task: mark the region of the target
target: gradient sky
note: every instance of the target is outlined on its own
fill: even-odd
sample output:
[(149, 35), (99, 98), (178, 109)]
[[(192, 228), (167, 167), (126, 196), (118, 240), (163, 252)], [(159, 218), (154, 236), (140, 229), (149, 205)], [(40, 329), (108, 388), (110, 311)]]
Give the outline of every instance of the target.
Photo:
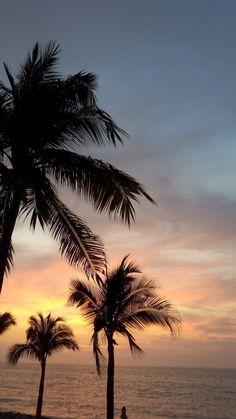
[[(0, 29), (0, 59), (7, 62), (14, 72), (36, 41), (43, 43), (51, 39), (59, 41), (61, 48), (60, 72), (65, 75), (73, 74), (83, 69), (97, 74), (99, 83), (98, 97), (100, 103), (130, 135), (123, 147), (99, 149), (91, 148), (80, 151), (110, 162), (137, 178), (158, 203), (157, 208), (143, 201), (137, 209), (136, 224), (128, 228), (94, 212), (92, 208), (68, 193), (64, 194), (67, 203), (85, 219), (93, 230), (103, 238), (112, 268), (129, 252), (145, 273), (160, 284), (160, 293), (169, 298), (180, 312), (183, 322), (182, 335), (177, 339), (172, 339), (167, 332), (152, 327), (136, 337), (146, 353), (141, 365), (236, 367), (236, 270), (235, 261), (236, 239), (236, 118), (236, 24), (236, 2), (212, 0), (132, 0), (106, 1), (54, 0), (37, 2), (30, 0), (1, 0)], [(11, 344), (23, 341), (28, 316), (40, 311), (63, 315), (72, 327), (80, 344), (81, 350), (79, 354), (64, 353), (54, 357), (54, 362), (92, 362), (88, 328), (74, 308), (65, 307), (71, 277), (81, 277), (81, 273), (69, 268), (57, 253), (57, 244), (39, 230), (32, 235), (26, 226), (19, 223), (14, 235), (16, 255), (14, 269), (5, 283), (1, 299), (0, 312), (11, 311), (17, 319), (19, 325), (1, 337), (0, 360), (4, 361), (6, 349)], [(128, 352), (126, 343), (121, 340), (117, 352), (118, 363), (122, 364), (134, 362)], [(0, 70), (0, 78), (5, 80), (3, 65)]]

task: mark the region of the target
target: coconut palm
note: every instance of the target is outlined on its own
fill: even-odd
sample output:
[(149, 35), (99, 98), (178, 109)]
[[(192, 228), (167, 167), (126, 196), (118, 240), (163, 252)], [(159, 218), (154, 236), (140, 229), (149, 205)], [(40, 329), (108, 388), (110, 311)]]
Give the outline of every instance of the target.
[(16, 325), (16, 323), (15, 319), (12, 315), (12, 314), (8, 312), (4, 312), (6, 313), (0, 314), (0, 334), (2, 334), (9, 329), (12, 325)]
[(26, 331), (26, 343), (20, 344), (16, 344), (9, 349), (8, 356), (8, 361), (14, 365), (23, 357), (35, 359), (39, 361), (41, 366), (41, 374), (36, 412), (36, 419), (41, 418), (43, 399), (45, 374), (47, 358), (57, 352), (65, 349), (69, 349), (74, 351), (79, 349), (78, 345), (74, 338), (71, 328), (66, 325), (64, 319), (60, 317), (55, 318), (50, 314), (45, 317), (40, 313), (36, 316), (31, 316), (29, 319), (29, 327)]
[(92, 339), (94, 356), (96, 361), (97, 370), (100, 375), (101, 368), (101, 362), (104, 358), (100, 346), (100, 338), (105, 339), (107, 343), (108, 360), (107, 379), (107, 419), (113, 419), (114, 415), (114, 346), (116, 342), (114, 338), (115, 334), (121, 335), (128, 339), (130, 350), (133, 355), (141, 355), (142, 349), (137, 345), (133, 332), (142, 330), (150, 325), (155, 325), (167, 328), (174, 334), (178, 329), (180, 325), (180, 320), (178, 314), (174, 310), (169, 302), (161, 297), (156, 292), (156, 285), (151, 281), (142, 276), (138, 267), (132, 262), (128, 262), (127, 255), (115, 270), (108, 272), (104, 280), (94, 285), (77, 279), (72, 280), (72, 284), (69, 299), (69, 303), (81, 309), (81, 312), (89, 322), (93, 329)]
[(61, 77), (56, 70), (60, 46), (50, 41), (43, 49), (37, 43), (14, 79), (6, 63), (4, 64), (9, 83), (8, 87), (0, 81), (0, 291), (4, 275), (9, 271), (13, 262), (13, 250), (11, 239), (17, 218), (22, 214), (30, 220), (30, 225), (34, 230), (37, 222), (44, 228), (48, 228), (54, 239), (59, 241), (61, 254), (65, 256), (72, 265), (82, 265), (87, 275), (97, 273), (104, 269), (105, 258), (102, 242), (89, 228), (84, 221), (69, 209), (61, 200), (59, 194), (61, 187), (69, 188), (79, 197), (84, 197), (100, 212), (106, 212), (129, 224), (135, 215), (133, 204), (141, 195), (154, 202), (140, 184), (133, 178), (109, 164), (89, 156), (78, 154), (78, 147), (94, 144), (100, 146), (121, 142), (126, 133), (118, 127), (107, 113), (98, 107), (95, 92), (97, 84), (95, 74), (82, 72), (66, 78)]

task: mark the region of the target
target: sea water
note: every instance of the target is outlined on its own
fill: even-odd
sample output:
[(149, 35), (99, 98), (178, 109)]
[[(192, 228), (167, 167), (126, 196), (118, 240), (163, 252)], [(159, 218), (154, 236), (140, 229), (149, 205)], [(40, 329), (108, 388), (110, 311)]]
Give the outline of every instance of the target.
[[(122, 406), (126, 406), (129, 419), (165, 419), (176, 418), (181, 419), (185, 418), (200, 419), (236, 419), (236, 369), (199, 369), (143, 367), (117, 367), (115, 383), (115, 418), (119, 419)], [(102, 377), (98, 377), (94, 366), (56, 365), (47, 365), (43, 411), (43, 414), (52, 417), (76, 419), (104, 419), (106, 415), (106, 380), (105, 371)], [(0, 371), (0, 411), (18, 411), (30, 414), (34, 414), (37, 396), (40, 370), (37, 364), (20, 364), (14, 367), (2, 364)]]

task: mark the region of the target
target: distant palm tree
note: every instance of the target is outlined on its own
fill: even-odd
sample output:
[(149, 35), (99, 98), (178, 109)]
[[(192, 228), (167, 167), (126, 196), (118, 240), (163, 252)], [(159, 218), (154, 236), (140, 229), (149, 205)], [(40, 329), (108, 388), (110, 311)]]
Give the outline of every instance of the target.
[(44, 228), (48, 228), (54, 239), (59, 241), (61, 254), (66, 256), (70, 263), (76, 266), (81, 265), (87, 274), (95, 274), (104, 270), (105, 256), (102, 242), (89, 228), (84, 221), (71, 211), (59, 198), (59, 187), (65, 187), (92, 203), (97, 211), (111, 214), (129, 224), (135, 215), (133, 203), (137, 201), (139, 196), (143, 196), (153, 203), (152, 199), (135, 179), (105, 162), (77, 153), (78, 147), (86, 146), (90, 143), (100, 146), (107, 144), (117, 145), (126, 134), (113, 121), (109, 115), (98, 107), (95, 94), (97, 84), (95, 74), (81, 72), (63, 79), (55, 69), (58, 59), (59, 45), (49, 42), (43, 49), (37, 43), (14, 79), (8, 67), (4, 64), (10, 87), (0, 82), (0, 293), (4, 274), (10, 270), (13, 262), (13, 250), (11, 239), (17, 218), (21, 215), (30, 216), (30, 225), (34, 230), (37, 222)]
[(127, 338), (129, 343), (130, 349), (133, 355), (142, 353), (142, 349), (138, 346), (132, 332), (143, 329), (150, 325), (157, 325), (165, 328), (169, 328), (172, 334), (176, 332), (181, 323), (178, 314), (173, 309), (170, 303), (156, 294), (156, 285), (151, 281), (139, 276), (141, 272), (137, 266), (132, 262), (128, 263), (126, 256), (116, 270), (107, 273), (105, 280), (93, 285), (84, 282), (80, 280), (72, 280), (71, 292), (69, 298), (69, 303), (81, 309), (81, 312), (93, 327), (93, 333), (91, 341), (93, 342), (93, 351), (95, 355), (97, 370), (100, 375), (100, 361), (104, 359), (103, 355), (100, 348), (99, 336), (106, 339), (107, 343), (108, 359), (107, 382), (107, 419), (114, 419), (114, 346), (116, 343), (114, 339), (114, 334), (119, 334)]
[(74, 351), (79, 349), (78, 345), (74, 338), (71, 328), (66, 325), (64, 319), (60, 317), (53, 318), (50, 313), (46, 318), (40, 313), (36, 316), (31, 316), (29, 319), (29, 323), (30, 327), (26, 330), (26, 343), (22, 344), (16, 344), (9, 349), (8, 356), (9, 362), (15, 365), (21, 357), (25, 357), (35, 359), (39, 361), (41, 366), (41, 374), (38, 397), (36, 412), (36, 419), (40, 419), (42, 410), (44, 387), (46, 364), (47, 358), (55, 353), (64, 349), (70, 349)]
[(4, 312), (6, 313), (0, 314), (0, 334), (2, 334), (9, 329), (12, 325), (16, 325), (16, 323), (15, 319), (12, 315), (12, 314), (8, 312)]

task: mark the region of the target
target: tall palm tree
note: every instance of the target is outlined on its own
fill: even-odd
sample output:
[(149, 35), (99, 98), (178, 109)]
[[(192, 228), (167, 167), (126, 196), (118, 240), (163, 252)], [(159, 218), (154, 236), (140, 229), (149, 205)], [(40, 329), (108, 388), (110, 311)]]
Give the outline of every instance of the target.
[(87, 274), (95, 275), (104, 269), (105, 257), (102, 242), (89, 228), (83, 220), (71, 211), (61, 200), (59, 196), (60, 187), (67, 187), (80, 197), (85, 197), (100, 212), (106, 212), (129, 224), (135, 215), (133, 203), (137, 201), (139, 196), (143, 196), (153, 203), (152, 198), (146, 193), (141, 184), (128, 175), (109, 164), (77, 153), (77, 148), (91, 143), (100, 146), (121, 142), (126, 133), (118, 127), (107, 113), (98, 107), (95, 93), (97, 84), (95, 74), (82, 72), (66, 78), (61, 77), (56, 70), (60, 46), (50, 41), (43, 49), (37, 43), (14, 79), (6, 63), (4, 64), (9, 83), (8, 87), (0, 81), (0, 291), (1, 291), (4, 274), (10, 271), (13, 261), (13, 249), (11, 240), (17, 218), (23, 214), (26, 218), (30, 216), (30, 225), (34, 230), (37, 222), (44, 228), (48, 228), (54, 239), (59, 241), (61, 254), (66, 256), (70, 264), (82, 266)]
[(40, 313), (36, 316), (31, 316), (29, 319), (29, 327), (26, 331), (26, 343), (22, 344), (16, 344), (9, 349), (8, 356), (8, 361), (14, 365), (23, 357), (35, 359), (39, 361), (41, 366), (41, 374), (36, 412), (36, 419), (40, 419), (42, 410), (44, 388), (45, 374), (47, 358), (51, 356), (55, 353), (64, 349), (70, 349), (74, 351), (79, 349), (78, 345), (74, 338), (71, 328), (66, 325), (64, 319), (60, 317), (53, 318), (51, 314), (45, 317)]
[(6, 313), (0, 314), (0, 334), (2, 334), (9, 329), (12, 325), (16, 325), (16, 323), (15, 319), (12, 315), (12, 314), (8, 312), (4, 312)]
[(105, 338), (107, 343), (108, 360), (107, 379), (107, 419), (114, 419), (114, 346), (116, 342), (114, 338), (114, 334), (119, 334), (128, 339), (131, 352), (133, 355), (142, 353), (142, 349), (137, 344), (133, 333), (138, 330), (142, 330), (150, 325), (155, 325), (168, 328), (173, 335), (178, 329), (180, 325), (180, 320), (178, 315), (167, 300), (160, 297), (156, 292), (156, 285), (151, 281), (140, 275), (142, 271), (132, 262), (129, 263), (126, 256), (116, 270), (107, 273), (105, 279), (97, 284), (92, 285), (76, 279), (72, 281), (71, 291), (68, 302), (80, 309), (82, 313), (88, 321), (93, 326), (92, 344), (98, 373), (100, 374), (101, 366), (101, 362), (104, 358), (100, 346), (100, 341), (99, 337)]

